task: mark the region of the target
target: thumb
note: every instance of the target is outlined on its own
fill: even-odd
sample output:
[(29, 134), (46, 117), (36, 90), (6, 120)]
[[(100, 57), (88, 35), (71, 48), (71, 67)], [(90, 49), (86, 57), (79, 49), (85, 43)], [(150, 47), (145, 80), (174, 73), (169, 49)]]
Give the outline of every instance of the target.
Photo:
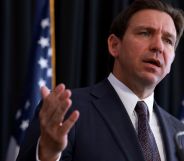
[(46, 86), (42, 86), (41, 89), (41, 94), (42, 98), (46, 98), (50, 93), (50, 91)]

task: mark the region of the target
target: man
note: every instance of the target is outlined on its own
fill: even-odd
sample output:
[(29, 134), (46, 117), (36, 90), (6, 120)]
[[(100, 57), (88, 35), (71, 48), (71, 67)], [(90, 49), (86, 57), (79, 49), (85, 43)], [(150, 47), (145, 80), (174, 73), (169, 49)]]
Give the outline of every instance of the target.
[[(158, 160), (165, 161), (179, 161), (174, 140), (175, 135), (180, 131), (184, 130), (184, 125), (177, 120), (158, 106), (154, 100), (154, 90), (158, 83), (170, 72), (170, 68), (175, 56), (175, 50), (177, 46), (184, 29), (184, 18), (182, 12), (158, 0), (136, 0), (130, 7), (119, 15), (112, 24), (108, 41), (109, 54), (114, 57), (114, 61), (113, 70), (109, 77), (96, 85), (82, 89), (78, 89), (71, 91), (65, 88), (63, 84), (58, 85), (51, 93), (45, 86), (41, 90), (43, 98), (40, 110), (36, 115), (31, 125), (30, 125), (28, 134), (25, 141), (22, 146), (17, 160), (28, 161), (36, 160), (47, 161), (61, 160), (66, 161), (154, 161)], [(137, 107), (140, 102), (144, 105), (146, 115), (145, 119), (142, 123)], [(142, 131), (141, 126), (144, 128)]]

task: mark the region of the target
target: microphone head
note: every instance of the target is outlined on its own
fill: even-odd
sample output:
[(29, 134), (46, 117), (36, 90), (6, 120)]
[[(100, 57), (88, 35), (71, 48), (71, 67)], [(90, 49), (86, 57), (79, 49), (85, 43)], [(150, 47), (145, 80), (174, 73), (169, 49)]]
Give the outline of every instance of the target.
[(177, 132), (175, 136), (175, 141), (177, 149), (177, 154), (179, 157), (180, 161), (184, 161), (184, 131), (179, 131), (181, 132)]

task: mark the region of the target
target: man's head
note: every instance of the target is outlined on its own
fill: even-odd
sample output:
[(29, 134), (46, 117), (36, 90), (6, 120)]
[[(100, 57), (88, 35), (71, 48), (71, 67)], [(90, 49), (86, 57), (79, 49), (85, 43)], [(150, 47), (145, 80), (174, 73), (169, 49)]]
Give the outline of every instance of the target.
[[(169, 6), (159, 1), (155, 0), (137, 0), (131, 5), (129, 9), (122, 13), (116, 19), (113, 24), (111, 29), (111, 33), (108, 39), (108, 45), (110, 54), (114, 57), (114, 63), (113, 72), (116, 77), (125, 84), (141, 98), (146, 97), (152, 93), (156, 85), (169, 73), (171, 65), (174, 59), (175, 55), (175, 48), (182, 34), (184, 25), (183, 20), (182, 14), (178, 11), (173, 9)], [(170, 11), (173, 15), (171, 16)]]

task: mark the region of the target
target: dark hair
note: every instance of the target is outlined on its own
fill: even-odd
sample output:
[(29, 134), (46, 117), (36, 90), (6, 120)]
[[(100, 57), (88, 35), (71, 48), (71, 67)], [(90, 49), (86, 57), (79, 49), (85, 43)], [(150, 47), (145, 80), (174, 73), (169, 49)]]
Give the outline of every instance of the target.
[(177, 38), (175, 47), (177, 47), (178, 44), (181, 37), (183, 33), (184, 27), (184, 15), (182, 10), (174, 8), (169, 4), (163, 1), (159, 0), (135, 0), (128, 8), (120, 13), (114, 20), (111, 26), (110, 30), (110, 34), (115, 34), (117, 37), (122, 38), (124, 35), (128, 26), (129, 22), (131, 18), (136, 12), (146, 9), (152, 9), (160, 11), (165, 12), (170, 15), (174, 22), (177, 34)]
[[(121, 39), (124, 35), (126, 31), (130, 20), (135, 13), (142, 10), (147, 9), (152, 9), (164, 12), (170, 15), (174, 22), (177, 34), (177, 37), (175, 47), (176, 48), (183, 33), (184, 29), (184, 12), (180, 9), (175, 8), (173, 7), (169, 4), (161, 0), (134, 0), (132, 4), (127, 8), (120, 13), (114, 20), (110, 28), (110, 33), (108, 34), (114, 34)], [(113, 71), (112, 70), (114, 63), (114, 58), (109, 54), (108, 60), (109, 64), (109, 71)]]

